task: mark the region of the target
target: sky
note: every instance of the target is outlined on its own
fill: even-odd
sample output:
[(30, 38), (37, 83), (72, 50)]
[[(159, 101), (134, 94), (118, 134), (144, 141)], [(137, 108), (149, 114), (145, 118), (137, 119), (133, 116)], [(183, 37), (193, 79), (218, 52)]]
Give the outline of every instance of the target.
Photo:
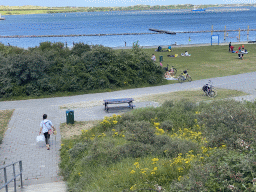
[(144, 5), (165, 5), (186, 4), (191, 4), (195, 5), (206, 4), (235, 4), (252, 3), (256, 3), (256, 0), (177, 0), (124, 0), (72, 0), (20, 0), (0, 0), (0, 5), (9, 6), (17, 6), (32, 5), (36, 6), (59, 7), (69, 6), (86, 7), (108, 7), (121, 6)]

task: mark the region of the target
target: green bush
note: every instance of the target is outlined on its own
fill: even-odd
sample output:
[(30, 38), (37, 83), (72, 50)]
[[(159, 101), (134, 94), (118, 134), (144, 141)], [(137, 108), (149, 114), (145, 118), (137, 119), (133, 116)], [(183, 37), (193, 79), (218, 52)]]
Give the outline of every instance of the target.
[(210, 157), (205, 159), (205, 164), (195, 164), (190, 170), (187, 176), (182, 178), (181, 182), (175, 182), (171, 183), (170, 188), (171, 191), (255, 191), (255, 179), (256, 169), (255, 158), (256, 158), (255, 154), (245, 155), (239, 152), (235, 151), (229, 151), (225, 149), (213, 151)]
[(76, 43), (71, 50), (65, 48), (63, 43), (41, 42), (39, 47), (30, 48), (26, 50), (10, 46), (0, 45), (0, 97), (25, 96), (35, 96), (51, 94), (59, 92), (77, 92), (82, 91), (86, 92), (92, 90), (117, 89), (117, 88), (138, 86), (149, 85), (161, 83), (163, 78), (163, 72), (161, 67), (155, 65), (147, 54), (140, 48), (135, 51), (128, 50), (124, 51), (120, 51), (99, 45), (91, 46), (81, 43)]
[(249, 150), (250, 146), (255, 145), (256, 130), (255, 121), (256, 119), (255, 114), (255, 110), (246, 107), (246, 105), (233, 101), (217, 101), (219, 102), (214, 102), (206, 105), (202, 108), (202, 112), (198, 116), (198, 123), (205, 126), (204, 134), (207, 136), (208, 144), (211, 147), (218, 147), (225, 144), (228, 148), (232, 149)]

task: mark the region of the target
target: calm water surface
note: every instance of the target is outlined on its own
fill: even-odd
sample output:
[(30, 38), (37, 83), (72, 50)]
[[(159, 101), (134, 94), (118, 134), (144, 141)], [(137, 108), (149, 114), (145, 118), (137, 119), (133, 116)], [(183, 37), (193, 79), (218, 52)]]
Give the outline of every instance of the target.
[[(35, 35), (59, 35), (82, 34), (100, 34), (133, 33), (148, 33), (150, 28), (172, 31), (177, 32), (211, 30), (212, 24), (214, 30), (224, 30), (225, 25), (230, 30), (247, 29), (249, 24), (250, 29), (256, 29), (256, 7), (243, 7), (239, 8), (210, 8), (203, 12), (194, 12), (190, 10), (173, 10), (151, 11), (135, 11), (113, 12), (74, 13), (45, 14), (33, 15), (15, 15), (5, 16), (6, 20), (0, 21), (0, 36), (27, 35), (31, 36)], [(180, 44), (188, 44), (189, 36), (191, 40), (190, 44), (211, 43), (211, 33), (177, 33), (176, 35), (158, 34), (136, 35), (102, 36), (62, 37), (26, 38), (0, 38), (0, 42), (26, 48), (38, 46), (42, 42), (46, 41), (67, 43), (68, 46), (72, 46), (74, 42), (83, 42), (89, 44), (100, 44), (105, 46), (114, 47), (124, 46), (125, 41), (128, 46), (132, 46), (133, 42), (139, 41), (140, 46), (170, 45), (175, 43)], [(237, 42), (238, 32), (229, 32), (225, 42)], [(219, 41), (224, 43), (224, 32), (215, 32), (214, 35), (219, 35)], [(256, 40), (256, 31), (249, 31), (249, 40)], [(240, 34), (241, 41), (247, 41), (247, 31)], [(217, 43), (217, 39), (213, 42)]]

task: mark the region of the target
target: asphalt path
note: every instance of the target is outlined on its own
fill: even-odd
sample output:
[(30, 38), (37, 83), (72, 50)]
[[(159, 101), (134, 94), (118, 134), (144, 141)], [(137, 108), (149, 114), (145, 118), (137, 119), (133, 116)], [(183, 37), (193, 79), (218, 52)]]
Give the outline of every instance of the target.
[[(67, 104), (86, 102), (90, 103), (97, 102), (103, 102), (104, 99), (108, 99), (137, 97), (155, 94), (197, 89), (201, 89), (203, 85), (207, 83), (209, 79), (204, 79), (190, 82), (178, 83), (160, 86), (140, 88), (118, 91), (102, 93), (89, 94), (66, 97), (60, 97), (50, 98), (0, 102), (0, 110), (15, 109), (4, 137), (3, 142), (0, 146), (0, 166), (7, 165), (18, 160), (22, 160), (23, 168), (23, 179), (25, 188), (28, 192), (31, 186), (38, 186), (47, 183), (58, 186), (58, 182), (63, 187), (61, 191), (65, 191), (65, 185), (63, 185), (62, 179), (59, 175), (59, 170), (60, 154), (59, 150), (61, 145), (61, 134), (54, 136), (50, 139), (51, 150), (47, 151), (44, 143), (36, 143), (36, 137), (39, 133), (39, 125), (42, 119), (42, 115), (46, 113), (60, 134), (60, 124), (66, 122), (66, 109), (60, 108), (60, 106)], [(256, 97), (256, 72), (248, 73), (224, 77), (210, 78), (216, 88), (230, 89), (243, 91), (249, 94), (245, 96), (233, 98), (237, 100), (247, 100), (254, 101)], [(106, 116), (111, 116), (113, 113), (106, 113), (103, 105), (93, 106), (89, 107), (74, 108), (74, 113), (75, 121), (80, 121), (97, 120), (102, 119)], [(157, 106), (157, 103), (151, 102), (136, 102), (136, 108), (150, 106)], [(0, 170), (0, 187), (3, 183), (3, 170)], [(8, 177), (12, 177), (12, 167), (7, 170)], [(54, 186), (51, 187), (53, 192)], [(36, 190), (34, 188), (30, 191)]]

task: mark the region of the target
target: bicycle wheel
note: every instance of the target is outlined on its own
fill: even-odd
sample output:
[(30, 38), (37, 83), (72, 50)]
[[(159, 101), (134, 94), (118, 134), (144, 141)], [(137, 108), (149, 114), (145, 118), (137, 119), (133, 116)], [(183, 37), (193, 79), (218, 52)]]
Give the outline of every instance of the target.
[(216, 95), (215, 91), (210, 91), (208, 94), (209, 97), (216, 97), (217, 93)]
[(184, 82), (184, 77), (183, 76), (179, 76), (178, 79), (178, 80), (180, 83)]
[(190, 83), (192, 80), (193, 79), (189, 76), (187, 76), (187, 79)]

